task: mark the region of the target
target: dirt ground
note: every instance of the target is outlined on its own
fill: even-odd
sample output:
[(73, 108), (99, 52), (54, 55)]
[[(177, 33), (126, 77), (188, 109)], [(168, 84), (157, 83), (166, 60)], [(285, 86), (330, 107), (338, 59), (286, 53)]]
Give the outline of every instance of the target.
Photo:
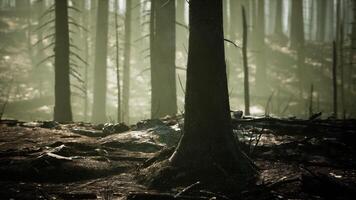
[[(160, 120), (150, 120), (142, 121), (130, 127), (123, 124), (108, 124), (94, 125), (86, 123), (59, 124), (55, 122), (22, 122), (14, 120), (2, 120), (0, 125), (0, 199), (156, 199), (233, 199), (230, 195), (208, 190), (196, 183), (178, 187), (168, 191), (158, 191), (139, 184), (135, 178), (135, 173), (141, 164), (161, 150), (170, 147), (174, 147), (180, 138), (182, 119), (174, 118), (167, 118)], [(234, 120), (234, 133), (238, 136), (243, 149), (252, 159), (258, 167), (261, 177), (254, 187), (241, 193), (242, 199), (356, 199), (356, 193), (356, 136), (355, 121), (335, 121), (322, 120), (312, 121), (269, 119), (244, 119)]]

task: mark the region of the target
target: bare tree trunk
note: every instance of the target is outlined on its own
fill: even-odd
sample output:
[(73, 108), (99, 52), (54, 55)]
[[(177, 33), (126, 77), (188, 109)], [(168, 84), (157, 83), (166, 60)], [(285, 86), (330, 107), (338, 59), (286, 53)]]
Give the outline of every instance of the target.
[(338, 103), (337, 98), (338, 94), (337, 87), (337, 69), (338, 61), (337, 50), (336, 41), (334, 41), (333, 44), (333, 64), (332, 71), (333, 89), (333, 113), (336, 118), (338, 117)]
[(281, 0), (275, 0), (276, 2), (276, 10), (275, 27), (274, 33), (276, 36), (280, 36), (283, 35), (283, 30), (282, 26), (283, 28), (282, 21), (283, 1)]
[(245, 9), (246, 8), (242, 7), (242, 11), (243, 29), (243, 41), (242, 48), (243, 60), (244, 78), (244, 95), (245, 111), (245, 115), (250, 115), (250, 104), (249, 85), (249, 78), (248, 59), (247, 51), (248, 39), (248, 29), (246, 15)]
[(318, 0), (318, 4), (317, 17), (318, 20), (316, 21), (318, 22), (317, 25), (318, 25), (317, 30), (317, 40), (321, 42), (323, 42), (325, 41), (325, 37), (326, 29), (325, 30), (326, 24), (326, 17), (327, 5), (327, 1), (325, 0)]
[(68, 17), (68, 8), (67, 1), (57, 0), (55, 2), (55, 50), (54, 48), (55, 56), (55, 95), (54, 118), (55, 121), (63, 122), (72, 121), (72, 116), (70, 92), (70, 77), (69, 54), (69, 40)]
[[(88, 119), (88, 85), (89, 61), (89, 51), (90, 47), (89, 42), (89, 36), (88, 31), (84, 31), (81, 31), (82, 35), (82, 39), (84, 43), (84, 48), (86, 49), (83, 49), (84, 53), (84, 60), (88, 63), (85, 63), (84, 70), (84, 87), (83, 110), (84, 108), (83, 117), (84, 121), (87, 121)], [(89, 20), (88, 22), (89, 15), (89, 11), (87, 11), (85, 6), (86, 6), (85, 2), (87, 1), (83, 0), (81, 2), (80, 8), (82, 11), (82, 22), (84, 27), (88, 30), (90, 29)]]
[(151, 118), (159, 118), (168, 115), (175, 115), (177, 111), (176, 80), (175, 65), (175, 1), (155, 0), (151, 9), (153, 10), (151, 19), (154, 20), (154, 25), (151, 26), (151, 74), (151, 98)]
[(267, 65), (265, 57), (265, 14), (264, 9), (265, 1), (263, 0), (259, 0), (258, 3), (258, 8), (257, 12), (258, 14), (257, 19), (256, 36), (257, 34), (256, 41), (257, 52), (256, 61), (256, 87), (258, 92), (261, 93), (266, 93), (268, 86), (267, 75), (266, 71)]
[(125, 25), (125, 33), (124, 50), (123, 81), (123, 100), (122, 104), (123, 108), (122, 114), (122, 118), (125, 123), (129, 124), (130, 120), (129, 99), (130, 101), (130, 75), (131, 47), (131, 27), (132, 23), (131, 19), (132, 1), (130, 0), (126, 0), (126, 9), (124, 27)]
[(342, 116), (344, 120), (346, 116), (345, 96), (345, 84), (344, 61), (344, 19), (341, 20), (340, 29), (339, 48), (339, 62), (338, 67), (340, 71), (340, 82), (341, 80), (340, 88), (340, 92), (341, 102), (340, 108), (341, 106)]
[(243, 188), (247, 179), (252, 177), (253, 169), (238, 147), (233, 137), (231, 123), (227, 81), (224, 48), (222, 1), (190, 0), (190, 25), (189, 48), (185, 105), (184, 134), (175, 152), (170, 158), (170, 162), (173, 166), (198, 172), (193, 174), (198, 177), (188, 177), (193, 179), (198, 178), (206, 178), (206, 172), (214, 172), (217, 166), (224, 171), (228, 173), (237, 174), (241, 183), (239, 187)]
[(119, 4), (119, 0), (115, 0), (114, 13), (115, 11), (115, 31), (116, 49), (116, 72), (117, 90), (117, 121), (119, 124), (122, 120), (121, 119), (121, 94), (120, 75), (119, 60), (120, 56), (119, 51), (119, 25), (118, 21), (119, 15), (118, 16)]
[(354, 92), (356, 88), (355, 87), (354, 83), (355, 81), (355, 77), (353, 77), (354, 72), (355, 74), (355, 69), (354, 69), (356, 62), (355, 64), (356, 50), (356, 3), (354, 0), (353, 3), (353, 18), (352, 29), (351, 38), (351, 42), (350, 59), (349, 57), (350, 63), (350, 74), (348, 75), (352, 76), (350, 79), (349, 87), (349, 91), (352, 92)]
[(310, 74), (305, 72), (305, 60), (304, 47), (305, 39), (304, 34), (303, 5), (303, 1), (296, 0), (298, 1), (292, 1), (291, 26), (291, 31), (290, 47), (297, 52), (297, 66), (298, 70), (299, 88), (300, 91), (299, 96), (301, 102), (303, 94), (304, 88), (305, 88), (309, 86), (308, 80), (310, 80), (310, 77), (306, 77), (305, 73), (306, 74)]
[(95, 45), (96, 52), (94, 72), (94, 91), (92, 119), (93, 122), (100, 123), (106, 122), (106, 97), (107, 85), (106, 87), (107, 79), (107, 53), (108, 31), (108, 14), (109, 4), (108, 0), (100, 0), (98, 4), (97, 24), (96, 31), (96, 47)]
[(313, 100), (314, 86), (312, 83), (310, 89), (309, 104), (309, 118), (311, 118), (313, 114)]

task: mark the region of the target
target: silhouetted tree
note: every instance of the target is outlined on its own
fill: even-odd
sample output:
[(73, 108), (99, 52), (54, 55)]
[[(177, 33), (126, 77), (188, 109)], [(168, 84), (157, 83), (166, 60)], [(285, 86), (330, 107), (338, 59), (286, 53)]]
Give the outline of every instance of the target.
[(55, 97), (54, 116), (54, 120), (61, 122), (72, 121), (72, 116), (70, 90), (70, 76), (69, 53), (69, 39), (68, 16), (68, 6), (67, 1), (59, 0), (55, 0), (55, 46), (54, 50), (55, 54)]
[(244, 78), (244, 98), (245, 110), (244, 110), (246, 115), (250, 115), (250, 100), (249, 81), (249, 77), (248, 58), (247, 52), (248, 38), (248, 29), (246, 12), (244, 7), (242, 7), (242, 12), (243, 30), (242, 49), (243, 64)]
[(106, 70), (107, 68), (107, 53), (108, 31), (108, 14), (109, 4), (108, 0), (100, 0), (98, 3), (97, 21), (96, 34), (96, 41), (95, 50), (96, 48), (95, 54), (96, 52), (94, 71), (94, 92), (92, 118), (93, 122), (101, 123), (106, 121), (106, 108), (107, 74)]
[(253, 174), (253, 168), (240, 150), (234, 138), (231, 123), (226, 71), (224, 47), (222, 1), (191, 0), (189, 6), (190, 31), (189, 42), (189, 48), (186, 89), (185, 104), (184, 134), (179, 143), (175, 152), (170, 159), (172, 165), (182, 169), (199, 171), (197, 172), (203, 176), (198, 178), (207, 179), (205, 172), (214, 170), (219, 171), (223, 170), (228, 173), (236, 173), (242, 183)]

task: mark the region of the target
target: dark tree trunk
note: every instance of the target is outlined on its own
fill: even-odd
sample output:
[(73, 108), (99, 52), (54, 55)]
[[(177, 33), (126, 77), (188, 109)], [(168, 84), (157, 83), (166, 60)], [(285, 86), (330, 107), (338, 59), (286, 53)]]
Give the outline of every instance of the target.
[(304, 46), (304, 34), (303, 15), (303, 1), (301, 0), (293, 0), (292, 3), (291, 18), (290, 37), (291, 37), (290, 46), (292, 49), (296, 50), (299, 48), (303, 48)]
[(258, 92), (261, 93), (265, 93), (267, 88), (267, 76), (266, 69), (267, 65), (265, 57), (265, 14), (264, 7), (265, 3), (264, 0), (259, 0), (258, 3), (257, 16), (256, 39), (257, 54), (256, 59), (256, 68), (257, 66), (256, 73), (256, 87)]
[(242, 53), (243, 57), (243, 61), (244, 79), (244, 93), (245, 115), (250, 115), (250, 104), (249, 85), (249, 78), (248, 59), (247, 51), (248, 39), (248, 30), (247, 19), (245, 9), (246, 8), (242, 7), (242, 12), (243, 30)]
[(96, 53), (94, 71), (94, 93), (93, 104), (92, 121), (98, 123), (106, 122), (106, 95), (107, 71), (106, 73), (107, 65), (107, 53), (108, 31), (108, 14), (109, 4), (108, 0), (100, 0), (98, 4), (97, 22), (96, 33), (96, 47), (95, 45)]
[(323, 42), (325, 41), (326, 25), (326, 17), (327, 5), (327, 1), (325, 0), (318, 0), (317, 20), (317, 26), (318, 24), (317, 31), (317, 35), (316, 33), (317, 39), (318, 41)]
[(305, 42), (304, 34), (303, 11), (303, 1), (299, 0), (294, 0), (293, 2), (292, 0), (291, 22), (291, 28), (290, 33), (291, 31), (290, 42), (290, 48), (296, 51), (297, 55), (297, 68), (298, 68), (297, 72), (299, 84), (299, 91), (300, 89), (299, 97), (301, 101), (304, 89), (304, 88), (309, 87), (308, 79), (309, 81), (310, 79), (309, 72), (304, 70), (306, 70), (304, 66), (305, 64), (304, 44)]
[[(355, 69), (354, 68), (356, 64), (356, 59), (355, 61), (356, 55), (356, 3), (354, 0), (353, 2), (353, 19), (351, 37), (351, 42), (350, 59), (351, 67), (350, 71), (350, 75), (352, 75), (355, 73)], [(353, 75), (350, 79), (350, 92), (356, 90), (355, 85), (355, 78)]]
[(275, 23), (275, 27), (274, 34), (277, 36), (279, 36), (283, 35), (282, 17), (283, 4), (283, 0), (275, 0), (276, 2), (276, 12)]
[(119, 6), (119, 0), (115, 0), (114, 8), (115, 16), (115, 31), (116, 49), (116, 72), (117, 91), (117, 121), (119, 124), (122, 120), (121, 119), (121, 96), (120, 71), (119, 62), (120, 58), (119, 43), (119, 22), (118, 24), (119, 16), (119, 12), (118, 14)]
[(335, 41), (333, 43), (333, 62), (332, 71), (333, 95), (333, 113), (336, 118), (338, 117), (338, 102), (337, 95), (338, 97), (337, 78), (337, 68), (338, 62), (337, 49), (337, 45)]
[(122, 118), (124, 122), (129, 123), (130, 117), (129, 107), (130, 91), (130, 75), (131, 47), (131, 32), (132, 20), (131, 22), (132, 1), (130, 0), (126, 0), (126, 9), (124, 27), (125, 25), (125, 32), (124, 49), (124, 53), (123, 74), (123, 92), (122, 113)]
[(55, 3), (55, 60), (55, 95), (54, 118), (55, 121), (63, 122), (72, 121), (72, 116), (70, 90), (70, 77), (69, 54), (69, 40), (68, 17), (68, 8), (67, 1), (60, 0), (56, 0)]
[(168, 115), (175, 115), (177, 111), (176, 81), (175, 64), (175, 1), (156, 0), (153, 4), (153, 10), (151, 19), (154, 21), (151, 27), (154, 30), (151, 30), (151, 87), (152, 85), (151, 92), (151, 118), (159, 118)]
[(233, 135), (231, 123), (226, 71), (224, 50), (222, 1), (191, 0), (189, 12), (190, 25), (189, 48), (186, 89), (185, 107), (184, 134), (175, 152), (170, 159), (172, 166), (181, 167), (191, 170), (197, 170), (202, 173), (203, 171), (218, 167), (229, 172), (234, 172), (240, 175), (240, 181), (244, 181), (247, 177), (251, 178), (252, 169), (238, 147)]

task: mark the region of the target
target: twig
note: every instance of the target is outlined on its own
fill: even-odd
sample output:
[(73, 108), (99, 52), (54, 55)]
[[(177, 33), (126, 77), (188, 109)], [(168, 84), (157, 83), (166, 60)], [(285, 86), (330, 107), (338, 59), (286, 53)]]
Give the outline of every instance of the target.
[(174, 194), (174, 198), (176, 198), (185, 193), (194, 187), (200, 184), (200, 181), (197, 181), (197, 182), (193, 184), (188, 186), (188, 187), (185, 188), (181, 191), (175, 195)]

